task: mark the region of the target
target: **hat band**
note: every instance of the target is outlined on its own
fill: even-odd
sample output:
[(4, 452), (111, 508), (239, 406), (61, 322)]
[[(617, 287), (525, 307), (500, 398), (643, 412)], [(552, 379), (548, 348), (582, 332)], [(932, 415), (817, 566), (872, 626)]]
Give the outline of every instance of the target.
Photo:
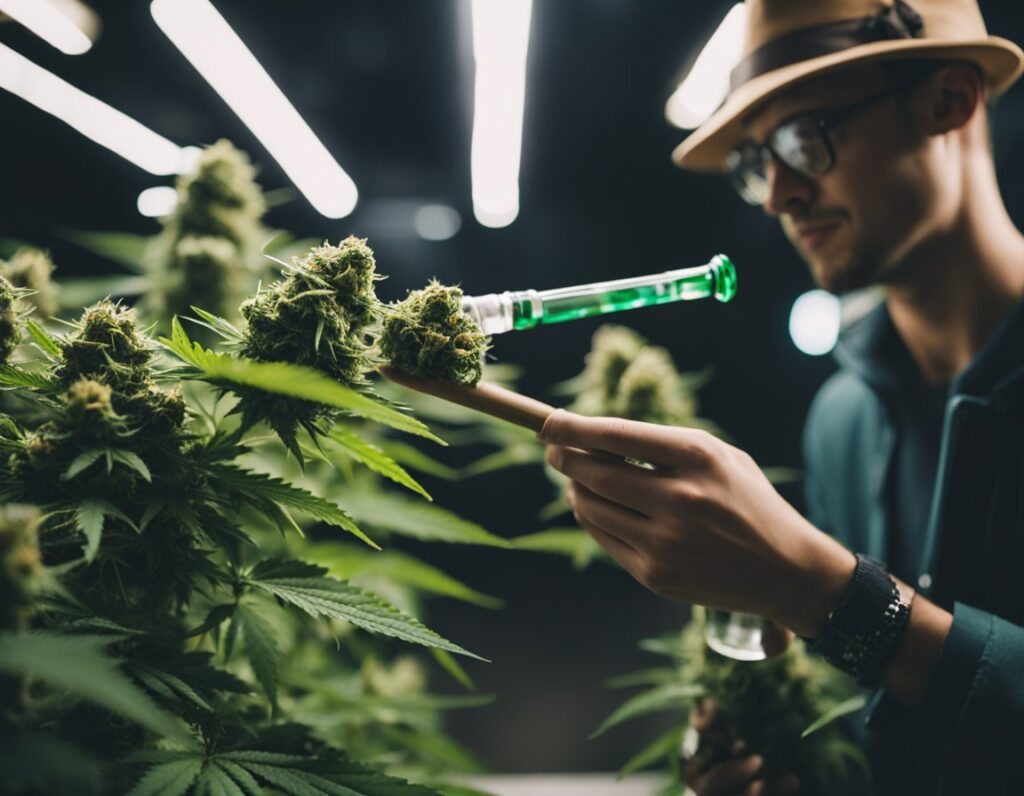
[(867, 17), (843, 20), (805, 28), (769, 41), (750, 54), (733, 69), (730, 76), (730, 92), (734, 91), (743, 84), (761, 75), (796, 63), (830, 54), (856, 46), (878, 41), (921, 37), (924, 25), (921, 16), (904, 0), (895, 0), (894, 5), (876, 14)]

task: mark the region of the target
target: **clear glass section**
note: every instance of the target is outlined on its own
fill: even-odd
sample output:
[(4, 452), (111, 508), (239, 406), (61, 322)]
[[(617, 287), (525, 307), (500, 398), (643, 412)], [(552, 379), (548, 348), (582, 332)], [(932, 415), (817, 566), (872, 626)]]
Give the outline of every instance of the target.
[(709, 647), (724, 656), (738, 660), (747, 661), (763, 660), (768, 656), (764, 646), (767, 621), (759, 616), (743, 613), (707, 608), (704, 631), (705, 640)]

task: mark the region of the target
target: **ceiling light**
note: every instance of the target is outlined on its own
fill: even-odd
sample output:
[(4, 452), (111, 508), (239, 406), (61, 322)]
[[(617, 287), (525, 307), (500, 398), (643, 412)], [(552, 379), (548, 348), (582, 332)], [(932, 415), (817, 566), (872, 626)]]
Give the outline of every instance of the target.
[(138, 197), (137, 204), (138, 211), (144, 216), (158, 218), (164, 217), (171, 214), (177, 205), (177, 191), (171, 186), (157, 186), (143, 190)]
[(327, 218), (341, 218), (351, 213), (356, 206), (358, 193), (354, 182), (329, 153), (243, 42), (208, 0), (152, 0), (151, 13), (161, 29), (256, 136), (314, 208)]
[(5, 45), (0, 44), (0, 87), (16, 95), (67, 123), (84, 135), (154, 175), (168, 175), (178, 173), (187, 153), (179, 147), (128, 116), (66, 82), (52, 73), (35, 64)]
[(733, 6), (701, 52), (687, 75), (668, 100), (666, 106), (666, 117), (672, 124), (684, 129), (693, 129), (699, 126), (717, 109), (728, 93), (730, 74), (741, 58), (746, 24), (746, 13), (743, 2)]
[(797, 348), (804, 353), (811, 355), (821, 355), (829, 353), (834, 347), (837, 341), (841, 323), (840, 299), (824, 290), (813, 290), (803, 294), (795, 301), (790, 314), (789, 328), (792, 339)]
[(438, 241), (450, 239), (457, 233), (461, 226), (461, 218), (458, 212), (450, 206), (438, 204), (427, 204), (418, 208), (414, 217), (414, 227), (418, 235), (425, 240)]
[(471, 7), (475, 69), (474, 108), (471, 159), (472, 195), (475, 216), (484, 226), (501, 227), (510, 224), (519, 213), (519, 178), (525, 93), (526, 65), (532, 4), (531, 0), (473, 0)]
[(72, 20), (47, 0), (0, 0), (0, 11), (25, 27), (65, 54), (77, 55), (87, 52), (91, 47), (93, 42), (74, 24)]

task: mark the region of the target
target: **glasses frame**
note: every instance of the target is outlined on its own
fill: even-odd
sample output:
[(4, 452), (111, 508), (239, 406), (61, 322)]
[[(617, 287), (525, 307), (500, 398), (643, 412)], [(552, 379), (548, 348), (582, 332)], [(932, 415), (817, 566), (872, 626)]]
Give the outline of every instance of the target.
[[(915, 80), (891, 86), (843, 106), (798, 114), (780, 122), (769, 134), (761, 145), (747, 139), (726, 156), (727, 174), (742, 198), (751, 205), (761, 205), (768, 199), (767, 180), (759, 175), (762, 185), (753, 188), (748, 176), (758, 168), (766, 171), (769, 160), (774, 159), (807, 178), (824, 175), (836, 165), (835, 149), (829, 133), (851, 117), (884, 99), (905, 91), (922, 80)], [(781, 131), (796, 129), (800, 125), (809, 123), (827, 156), (827, 162), (821, 168), (810, 168), (781, 153), (775, 142)]]

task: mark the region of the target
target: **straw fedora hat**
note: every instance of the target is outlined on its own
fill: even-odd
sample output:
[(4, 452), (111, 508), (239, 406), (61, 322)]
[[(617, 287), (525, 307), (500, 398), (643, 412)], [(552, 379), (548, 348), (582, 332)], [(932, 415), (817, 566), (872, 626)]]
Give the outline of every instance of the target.
[(729, 95), (713, 115), (674, 150), (673, 161), (681, 167), (705, 171), (723, 171), (725, 156), (744, 138), (743, 120), (763, 102), (799, 81), (853, 65), (885, 60), (917, 58), (947, 59), (974, 63), (984, 72), (991, 97), (1008, 89), (1024, 69), (1024, 53), (1013, 41), (988, 35), (977, 0), (771, 0), (745, 0), (747, 23), (741, 61), (732, 72)]

